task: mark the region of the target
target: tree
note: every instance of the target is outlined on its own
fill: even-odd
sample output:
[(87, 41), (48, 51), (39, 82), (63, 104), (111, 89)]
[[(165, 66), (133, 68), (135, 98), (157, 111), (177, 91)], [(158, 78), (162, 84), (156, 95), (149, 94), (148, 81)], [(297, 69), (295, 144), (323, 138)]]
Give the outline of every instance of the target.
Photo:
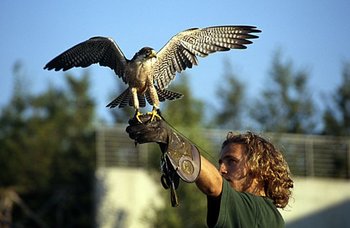
[[(38, 95), (22, 94), (16, 90), (11, 101), (3, 110), (0, 116), (0, 165), (2, 169), (0, 173), (0, 188), (5, 189), (11, 189), (20, 203), (14, 207), (12, 225), (23, 227), (88, 227), (93, 225), (93, 180), (95, 164), (95, 151), (94, 130), (92, 124), (94, 116), (94, 103), (87, 93), (90, 85), (87, 73), (80, 80), (70, 75), (65, 76), (67, 89), (57, 89), (51, 86), (44, 92)], [(16, 87), (21, 88), (21, 79), (17, 79)]]
[(315, 106), (309, 91), (308, 84), (308, 74), (304, 71), (294, 71), (292, 62), (283, 63), (281, 60), (281, 53), (277, 52), (273, 59), (270, 76), (270, 80), (266, 87), (263, 91), (261, 96), (259, 96), (250, 111), (252, 119), (256, 121), (262, 130), (267, 131), (297, 133), (312, 133), (315, 128), (315, 122), (314, 118), (315, 110)]
[(325, 111), (323, 116), (324, 128), (323, 133), (326, 134), (341, 136), (350, 136), (350, 63), (345, 63), (343, 67), (342, 76), (342, 82), (336, 90), (332, 97), (332, 103), (328, 105)]
[(236, 74), (232, 70), (230, 62), (226, 61), (224, 63), (225, 71), (222, 83), (216, 91), (218, 99), (221, 104), (221, 106), (215, 117), (214, 121), (215, 127), (223, 127), (233, 129), (242, 129), (243, 116), (245, 112), (245, 88), (242, 82), (239, 81)]

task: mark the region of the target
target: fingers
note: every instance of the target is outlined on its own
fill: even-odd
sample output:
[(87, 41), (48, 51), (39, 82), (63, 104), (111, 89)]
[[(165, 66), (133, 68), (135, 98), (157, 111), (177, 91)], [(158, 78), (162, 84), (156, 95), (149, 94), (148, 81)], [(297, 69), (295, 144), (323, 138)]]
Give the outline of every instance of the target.
[(133, 130), (135, 126), (128, 126), (126, 129), (126, 131), (129, 135), (130, 138), (135, 140), (137, 135), (137, 131), (135, 131)]
[(155, 121), (143, 123), (141, 123), (137, 121), (130, 120), (129, 123), (130, 125), (126, 128), (126, 132), (128, 133), (130, 138), (141, 144), (144, 143), (149, 142), (156, 141), (157, 137), (158, 131), (157, 131), (159, 123), (155, 122)]
[(146, 125), (149, 118), (150, 120), (150, 116), (147, 117), (146, 115), (142, 115), (138, 118), (143, 122), (141, 122), (135, 117), (134, 117), (128, 121), (129, 125), (126, 129), (126, 131), (129, 135), (130, 138), (136, 140), (136, 138), (139, 136), (137, 135), (143, 134), (146, 129), (145, 123)]
[(161, 122), (159, 121), (154, 121), (156, 120), (145, 123), (139, 123), (139, 122), (134, 125), (130, 125), (126, 128), (126, 132), (128, 133), (130, 138), (141, 144), (150, 142), (165, 143), (166, 143), (167, 139), (167, 130), (162, 127), (161, 126)]
[[(152, 116), (148, 114), (144, 114), (137, 117), (141, 120), (142, 123), (146, 123), (149, 122)], [(129, 124), (130, 125), (140, 124), (140, 121), (135, 117), (137, 116), (134, 116), (131, 120), (130, 118), (128, 122)]]
[(138, 116), (139, 120), (135, 117), (129, 120), (129, 125), (126, 129), (126, 131), (129, 135), (130, 138), (141, 144), (150, 142), (165, 143), (166, 143), (167, 139), (167, 131), (162, 124), (162, 120), (158, 119), (155, 119), (151, 121), (151, 115), (147, 114), (142, 115)]
[(160, 140), (159, 137), (159, 133), (156, 131), (149, 128), (146, 128), (142, 126), (144, 124), (141, 124), (137, 126), (128, 126), (126, 129), (127, 133), (128, 133), (130, 138), (134, 140), (138, 143), (141, 144), (151, 142), (157, 142)]

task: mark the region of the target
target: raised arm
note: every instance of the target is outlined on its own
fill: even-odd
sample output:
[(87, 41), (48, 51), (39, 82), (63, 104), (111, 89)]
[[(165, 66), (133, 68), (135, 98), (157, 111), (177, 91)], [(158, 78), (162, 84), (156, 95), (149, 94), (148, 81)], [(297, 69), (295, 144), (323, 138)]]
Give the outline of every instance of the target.
[(222, 184), (223, 180), (218, 170), (212, 163), (208, 161), (205, 157), (201, 156), (201, 168), (200, 173), (195, 183), (196, 183), (197, 187), (205, 194), (209, 196), (216, 197), (220, 195), (222, 190)]
[(181, 135), (175, 132), (162, 120), (149, 121), (149, 117), (145, 115), (141, 117), (143, 123), (131, 120), (129, 122), (130, 126), (128, 126), (126, 130), (129, 134), (130, 138), (134, 139), (138, 143), (144, 143), (155, 142), (160, 144), (162, 150), (170, 160), (180, 178), (187, 182), (195, 182), (199, 189), (205, 194), (209, 196), (215, 197), (220, 195), (222, 190), (222, 184), (223, 180), (217, 168), (212, 163), (202, 156), (200, 155), (198, 150), (194, 145)]

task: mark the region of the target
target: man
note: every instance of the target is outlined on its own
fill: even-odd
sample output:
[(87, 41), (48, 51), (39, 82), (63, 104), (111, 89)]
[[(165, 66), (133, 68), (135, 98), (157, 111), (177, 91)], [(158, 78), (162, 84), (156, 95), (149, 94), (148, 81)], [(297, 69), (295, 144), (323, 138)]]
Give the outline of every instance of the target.
[(207, 223), (209, 227), (262, 227), (271, 228), (284, 227), (284, 222), (277, 208), (284, 208), (288, 203), (293, 185), (288, 166), (279, 150), (272, 144), (261, 137), (250, 132), (238, 135), (229, 132), (226, 139), (222, 145), (218, 169), (204, 157), (199, 155), (198, 149), (186, 139), (171, 129), (163, 120), (149, 121), (150, 116), (144, 115), (141, 122), (131, 119), (126, 130), (131, 138), (138, 143), (155, 142), (159, 144), (163, 153), (181, 179), (187, 182), (195, 182), (197, 186), (207, 197), (208, 206), (207, 215)]

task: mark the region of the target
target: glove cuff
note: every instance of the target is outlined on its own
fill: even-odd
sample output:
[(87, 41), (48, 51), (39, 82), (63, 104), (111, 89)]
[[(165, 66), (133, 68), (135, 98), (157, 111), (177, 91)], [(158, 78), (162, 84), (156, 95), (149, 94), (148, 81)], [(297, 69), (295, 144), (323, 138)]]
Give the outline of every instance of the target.
[(182, 180), (189, 183), (195, 182), (199, 175), (201, 164), (200, 154), (198, 149), (187, 140), (180, 135), (175, 132), (171, 131), (169, 135), (168, 142), (168, 146), (165, 152), (165, 154), (168, 158), (174, 169)]

